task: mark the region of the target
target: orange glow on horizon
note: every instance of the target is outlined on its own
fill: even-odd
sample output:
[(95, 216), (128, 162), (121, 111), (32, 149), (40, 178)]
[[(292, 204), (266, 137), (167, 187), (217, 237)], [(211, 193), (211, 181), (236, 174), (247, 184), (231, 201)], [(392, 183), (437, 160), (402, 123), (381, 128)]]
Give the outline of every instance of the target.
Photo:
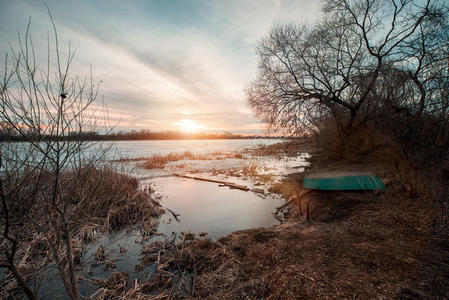
[(181, 131), (190, 133), (194, 133), (199, 131), (200, 130), (205, 128), (203, 125), (199, 124), (192, 120), (188, 119), (183, 119), (182, 121), (175, 123), (178, 127), (179, 126)]

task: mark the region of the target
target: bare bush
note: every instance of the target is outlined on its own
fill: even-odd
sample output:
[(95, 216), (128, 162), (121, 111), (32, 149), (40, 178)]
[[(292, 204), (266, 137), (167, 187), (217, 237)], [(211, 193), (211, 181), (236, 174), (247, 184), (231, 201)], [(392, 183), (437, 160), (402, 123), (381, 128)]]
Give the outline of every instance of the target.
[[(34, 235), (42, 235), (51, 253), (51, 257), (57, 267), (67, 293), (71, 299), (80, 299), (75, 268), (73, 236), (76, 231), (92, 214), (93, 210), (86, 210), (97, 194), (101, 181), (99, 177), (86, 177), (86, 172), (97, 176), (105, 173), (92, 174), (92, 169), (103, 161), (105, 152), (99, 145), (93, 152), (90, 148), (96, 144), (76, 137), (84, 132), (107, 132), (110, 128), (107, 122), (107, 114), (101, 105), (99, 109), (93, 105), (98, 93), (98, 84), (94, 84), (91, 71), (88, 77), (80, 78), (69, 73), (75, 53), (69, 45), (66, 56), (63, 60), (55, 25), (49, 11), (50, 18), (53, 25), (53, 42), (48, 38), (46, 59), (42, 59), (35, 50), (31, 36), (29, 22), (25, 34), (19, 36), (18, 49), (11, 48), (10, 53), (6, 55), (3, 73), (0, 85), (0, 124), (9, 131), (25, 140), (25, 143), (2, 143), (0, 147), (0, 194), (2, 205), (1, 211), (2, 219), (1, 223), (2, 235), (0, 265), (11, 272), (25, 293), (30, 298), (35, 298), (37, 291), (30, 288), (16, 258), (19, 252), (23, 251), (23, 241)], [(42, 67), (42, 61), (46, 62)]]
[[(293, 134), (318, 133), (322, 119), (333, 119), (343, 140), (369, 122), (381, 119), (384, 112), (392, 113), (385, 118), (426, 119), (429, 115), (443, 123), (448, 120), (448, 100), (447, 95), (449, 47), (448, 41), (449, 29), (447, 17), (448, 7), (443, 1), (433, 0), (418, 3), (414, 1), (376, 0), (361, 1), (345, 0), (324, 0), (323, 5), (323, 17), (315, 26), (299, 25), (276, 26), (261, 40), (257, 49), (259, 56), (259, 74), (247, 89), (247, 99), (257, 115), (273, 129), (283, 129)], [(439, 126), (439, 132), (443, 132), (448, 128)], [(441, 134), (437, 134), (435, 139), (441, 139)]]

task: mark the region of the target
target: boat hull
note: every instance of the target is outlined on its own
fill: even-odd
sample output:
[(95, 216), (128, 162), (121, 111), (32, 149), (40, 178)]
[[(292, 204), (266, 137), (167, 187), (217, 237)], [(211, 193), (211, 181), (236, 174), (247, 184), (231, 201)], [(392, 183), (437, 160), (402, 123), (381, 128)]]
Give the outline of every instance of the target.
[(385, 186), (381, 179), (376, 175), (360, 175), (356, 176), (350, 176), (328, 177), (305, 177), (303, 181), (303, 186), (306, 188), (321, 190), (385, 190)]

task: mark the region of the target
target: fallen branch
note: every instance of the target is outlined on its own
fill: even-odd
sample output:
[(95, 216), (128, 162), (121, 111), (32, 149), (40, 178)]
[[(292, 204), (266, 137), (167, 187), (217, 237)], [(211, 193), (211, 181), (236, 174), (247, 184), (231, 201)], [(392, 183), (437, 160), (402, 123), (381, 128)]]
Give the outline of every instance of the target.
[(180, 174), (174, 174), (174, 176), (179, 177), (192, 179), (197, 180), (210, 182), (217, 183), (221, 185), (224, 185), (233, 188), (247, 191), (250, 190), (247, 186), (240, 185), (229, 182), (218, 180), (206, 178), (199, 177), (193, 176), (184, 175)]
[(164, 207), (164, 209), (168, 210), (173, 216), (176, 220), (176, 221), (180, 222), (181, 221), (177, 218), (181, 215), (179, 214), (178, 214), (172, 211), (171, 209)]
[(300, 272), (297, 272), (297, 274), (305, 278), (314, 282), (316, 280)]
[(260, 188), (252, 188), (251, 191), (257, 193), (264, 194), (265, 192), (265, 190)]

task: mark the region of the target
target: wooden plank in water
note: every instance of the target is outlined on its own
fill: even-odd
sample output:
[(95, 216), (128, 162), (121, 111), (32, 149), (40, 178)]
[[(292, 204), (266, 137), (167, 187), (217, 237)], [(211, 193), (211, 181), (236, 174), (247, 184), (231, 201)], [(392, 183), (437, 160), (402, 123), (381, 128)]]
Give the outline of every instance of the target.
[(203, 181), (211, 182), (220, 184), (225, 185), (229, 187), (247, 191), (250, 189), (246, 186), (235, 184), (231, 182), (229, 182), (218, 180), (206, 178), (199, 177), (193, 176), (184, 175), (180, 174), (173, 174), (178, 177), (186, 178)]
[(265, 192), (265, 190), (260, 188), (252, 188), (251, 191), (257, 193), (264, 194)]
[(206, 178), (199, 177), (186, 175), (180, 174), (174, 174), (174, 176), (179, 177), (192, 179), (204, 181), (217, 183), (222, 184), (231, 184), (233, 183), (229, 182), (218, 180)]
[(247, 186), (240, 185), (231, 183), (230, 183), (226, 184), (226, 185), (232, 188), (234, 188), (247, 191), (250, 190)]

